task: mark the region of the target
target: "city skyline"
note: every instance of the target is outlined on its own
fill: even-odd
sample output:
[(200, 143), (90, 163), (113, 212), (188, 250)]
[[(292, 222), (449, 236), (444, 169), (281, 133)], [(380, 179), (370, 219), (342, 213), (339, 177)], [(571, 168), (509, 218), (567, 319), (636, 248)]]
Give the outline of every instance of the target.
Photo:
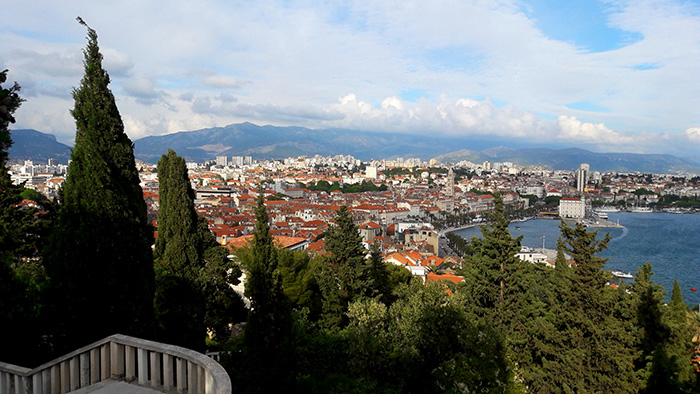
[(559, 3), (554, 7), (542, 1), (454, 2), (439, 7), (427, 2), (386, 3), (356, 2), (316, 5), (293, 2), (231, 3), (212, 1), (199, 5), (114, 2), (108, 5), (70, 1), (57, 4), (41, 0), (31, 7), (19, 2), (3, 6), (6, 17), (0, 30), (5, 45), (0, 51), (0, 67), (9, 69), (8, 79), (19, 82), (27, 102), (17, 111), (15, 128), (32, 128), (56, 135), (60, 142), (71, 143), (76, 129), (69, 112), (73, 105), (71, 90), (80, 83), (86, 31), (74, 20), (79, 14), (97, 33), (127, 133), (132, 139), (249, 121), (259, 124), (296, 125), (312, 128), (337, 127), (371, 131), (437, 134), (453, 136), (493, 136), (522, 145), (576, 146), (604, 152), (666, 153), (692, 157), (700, 146), (700, 121), (695, 110), (700, 104), (697, 65), (700, 61), (700, 7), (692, 3), (675, 1), (592, 1)]

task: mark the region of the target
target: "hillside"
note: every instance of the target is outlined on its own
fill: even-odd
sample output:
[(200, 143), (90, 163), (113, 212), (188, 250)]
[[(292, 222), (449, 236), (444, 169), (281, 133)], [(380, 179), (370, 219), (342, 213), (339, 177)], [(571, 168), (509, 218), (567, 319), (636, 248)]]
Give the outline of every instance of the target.
[(32, 129), (19, 129), (10, 131), (13, 144), (9, 150), (9, 157), (10, 161), (32, 160), (40, 162), (45, 162), (50, 158), (56, 159), (62, 164), (67, 164), (71, 154), (70, 147), (57, 141), (55, 135), (43, 133)]
[[(443, 163), (455, 163), (464, 160), (480, 163), (485, 161), (498, 162), (506, 161), (525, 166), (534, 165), (550, 169), (574, 170), (583, 162), (589, 163), (593, 171), (603, 171), (664, 173), (687, 172), (700, 173), (698, 164), (671, 155), (659, 154), (599, 153), (577, 148), (557, 149), (537, 147), (524, 147), (518, 148), (493, 145), (513, 145), (501, 139), (452, 138), (423, 135), (373, 132), (339, 129), (328, 129), (316, 130), (300, 127), (259, 126), (251, 123), (240, 123), (226, 126), (147, 137), (134, 141), (136, 158), (149, 163), (156, 163), (168, 149), (173, 149), (187, 160), (202, 162), (214, 159), (216, 155), (235, 156), (251, 156), (257, 160), (301, 156), (349, 154), (363, 160), (403, 157), (417, 157), (427, 161), (433, 157)], [(11, 160), (32, 159), (40, 162), (54, 157), (65, 164), (70, 157), (70, 147), (56, 141), (55, 136), (34, 130), (12, 130), (12, 137), (15, 142), (9, 153)], [(454, 151), (461, 146), (470, 148)]]
[(458, 140), (445, 138), (429, 139), (419, 135), (368, 132), (339, 129), (328, 129), (316, 130), (300, 127), (257, 126), (251, 123), (242, 123), (221, 127), (157, 136), (146, 137), (135, 141), (135, 157), (154, 164), (169, 148), (189, 160), (198, 161), (212, 160), (216, 155), (237, 156), (251, 155), (254, 159), (263, 159), (291, 157), (302, 155), (323, 155), (350, 154), (360, 159), (367, 160), (372, 158), (407, 157), (420, 157), (424, 159), (449, 152)]
[(597, 171), (603, 171), (659, 173), (691, 172), (700, 174), (700, 166), (677, 157), (665, 154), (602, 153), (592, 152), (587, 150), (575, 148), (562, 149), (530, 148), (513, 149), (504, 147), (497, 147), (479, 151), (474, 151), (465, 149), (434, 157), (439, 161), (456, 163), (463, 160), (479, 163), (486, 161), (495, 162), (502, 162), (506, 161), (525, 166), (539, 166), (550, 169), (574, 170), (583, 162), (589, 163), (592, 170)]

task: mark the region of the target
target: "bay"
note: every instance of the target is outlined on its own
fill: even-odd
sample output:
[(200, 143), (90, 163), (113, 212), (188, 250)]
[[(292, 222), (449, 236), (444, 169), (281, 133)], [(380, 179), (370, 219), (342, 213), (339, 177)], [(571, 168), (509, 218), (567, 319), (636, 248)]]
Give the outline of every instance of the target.
[[(601, 237), (610, 232), (612, 239), (607, 249), (599, 255), (609, 258), (605, 270), (619, 270), (636, 273), (639, 266), (646, 262), (651, 262), (655, 274), (652, 278), (656, 284), (662, 285), (666, 292), (666, 299), (670, 301), (670, 294), (673, 287), (673, 280), (677, 279), (681, 287), (686, 304), (697, 306), (700, 302), (700, 216), (692, 214), (650, 213), (636, 213), (621, 212), (608, 214), (610, 220), (626, 227), (622, 229), (599, 229), (597, 236)], [(510, 223), (510, 232), (515, 237), (523, 235), (522, 245), (541, 249), (544, 241), (545, 248), (556, 249), (556, 241), (560, 234), (558, 220), (535, 219), (522, 222)], [(467, 239), (473, 236), (481, 236), (480, 229), (476, 227), (454, 232)], [(690, 291), (696, 287), (699, 291)]]

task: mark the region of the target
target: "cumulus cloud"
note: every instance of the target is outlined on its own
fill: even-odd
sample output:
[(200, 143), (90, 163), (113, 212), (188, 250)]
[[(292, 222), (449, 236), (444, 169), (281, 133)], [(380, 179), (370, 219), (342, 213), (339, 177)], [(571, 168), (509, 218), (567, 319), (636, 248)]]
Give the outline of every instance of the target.
[(304, 104), (287, 105), (281, 106), (269, 104), (262, 104), (240, 103), (234, 96), (223, 94), (216, 97), (201, 96), (195, 97), (192, 101), (191, 109), (194, 113), (201, 114), (215, 115), (222, 117), (231, 117), (233, 116), (253, 120), (299, 122), (305, 124), (311, 121), (332, 121), (342, 119), (344, 115), (333, 109), (326, 109), (319, 106)]
[(358, 128), (381, 131), (410, 132), (417, 133), (432, 131), (453, 135), (492, 135), (518, 137), (537, 137), (547, 133), (548, 127), (540, 118), (528, 111), (521, 111), (512, 106), (498, 107), (488, 100), (480, 101), (465, 98), (452, 101), (443, 96), (438, 103), (423, 99), (416, 103), (406, 101), (393, 96), (383, 100), (379, 109), (368, 103), (357, 99), (356, 94), (349, 94), (340, 98), (338, 104), (333, 107), (345, 115), (339, 126), (350, 128)]
[(587, 143), (609, 143), (615, 145), (625, 144), (634, 142), (634, 138), (628, 136), (624, 136), (619, 133), (612, 130), (607, 127), (602, 123), (597, 124), (581, 122), (573, 116), (560, 115), (558, 119), (559, 135), (558, 133), (557, 138), (565, 140), (576, 141)]
[(103, 53), (103, 68), (112, 76), (127, 76), (135, 66), (134, 62), (130, 58), (129, 56), (114, 49), (110, 48), (101, 48), (101, 52)]
[(10, 54), (10, 58), (24, 70), (30, 70), (34, 73), (39, 73), (49, 77), (74, 77), (78, 78), (83, 74), (82, 55), (80, 52), (59, 52), (41, 53), (37, 51), (21, 50), (15, 50)]
[(685, 133), (688, 139), (695, 142), (700, 142), (700, 127), (692, 127), (694, 128), (689, 128), (685, 130)]
[[(122, 85), (124, 92), (130, 96), (135, 98), (137, 102), (146, 105), (150, 105), (162, 100), (167, 95), (162, 91), (156, 90), (156, 78), (139, 74), (122, 80)], [(174, 110), (174, 107), (169, 109)]]

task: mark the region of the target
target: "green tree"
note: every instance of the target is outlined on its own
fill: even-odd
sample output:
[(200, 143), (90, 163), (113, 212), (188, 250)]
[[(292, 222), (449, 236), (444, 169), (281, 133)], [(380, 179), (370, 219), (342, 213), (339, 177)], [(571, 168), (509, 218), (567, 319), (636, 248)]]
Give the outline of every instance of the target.
[(510, 313), (506, 307), (506, 298), (509, 297), (510, 286), (514, 284), (512, 275), (522, 262), (515, 254), (520, 251), (520, 243), (522, 236), (513, 239), (508, 229), (509, 222), (505, 217), (502, 197), (496, 193), (494, 201), (494, 211), (488, 214), (490, 221), (489, 225), (481, 228), (482, 238), (472, 238), (471, 243), (475, 254), (466, 258), (467, 265), (465, 275), (474, 280), (473, 289), (473, 307), (478, 316), (490, 315), (496, 317), (496, 323), (506, 320), (505, 314)]
[(170, 149), (158, 162), (159, 194), (158, 237), (155, 244), (154, 253), (156, 265), (156, 292), (155, 303), (160, 331), (159, 336), (165, 342), (199, 350), (203, 349), (207, 332), (225, 340), (230, 333), (229, 325), (245, 318), (244, 306), (240, 297), (229, 285), (238, 283), (239, 269), (227, 259), (227, 250), (217, 243), (215, 238), (208, 228), (207, 221), (196, 213), (194, 203), (195, 195), (190, 182), (185, 160)]
[(323, 325), (328, 328), (344, 327), (347, 323), (346, 315), (348, 303), (366, 296), (371, 296), (374, 290), (374, 285), (370, 267), (365, 258), (367, 251), (362, 244), (360, 235), (352, 220), (350, 212), (346, 206), (341, 206), (336, 215), (334, 224), (329, 227), (325, 240), (325, 247), (329, 254), (326, 259), (326, 264), (319, 273), (318, 280), (323, 297)]
[[(114, 333), (142, 336), (150, 336), (153, 328), (153, 310), (154, 278), (151, 246), (153, 238), (152, 228), (148, 222), (146, 208), (133, 155), (133, 144), (126, 134), (114, 97), (108, 87), (110, 78), (104, 69), (95, 31), (88, 27), (88, 44), (84, 52), (85, 73), (79, 88), (73, 90), (75, 105), (71, 112), (76, 121), (77, 130), (71, 163), (61, 198), (62, 204), (56, 229), (52, 233), (46, 259), (46, 267), (52, 282), (57, 314), (55, 324), (63, 346), (73, 348)], [(81, 24), (88, 26), (79, 18)]]
[(278, 270), (278, 256), (269, 227), (269, 220), (264, 203), (262, 190), (258, 190), (257, 206), (255, 210), (256, 222), (254, 235), (250, 247), (250, 259), (245, 264), (247, 275), (245, 291), (251, 302), (251, 307), (245, 332), (245, 343), (248, 372), (246, 378), (252, 390), (262, 392), (285, 391), (293, 387), (296, 374), (295, 360), (292, 345), (292, 329), (293, 323), (289, 301), (283, 292), (281, 275)]
[(194, 192), (191, 187), (184, 159), (176, 155), (175, 151), (170, 150), (158, 161), (159, 193), (158, 236), (155, 242), (154, 255), (156, 271), (156, 287), (155, 302), (156, 314), (159, 325), (159, 336), (164, 342), (199, 350), (203, 349), (206, 328), (204, 324), (205, 310), (205, 302), (200, 279), (205, 264), (203, 256), (202, 240), (198, 231), (198, 216), (194, 208)]
[[(47, 323), (43, 321), (43, 291), (47, 280), (39, 252), (44, 247), (46, 233), (50, 228), (53, 210), (49, 210), (52, 215), (39, 215), (37, 209), (24, 209), (18, 205), (22, 200), (29, 189), (13, 184), (7, 169), (8, 151), (12, 143), (8, 124), (16, 122), (12, 115), (24, 100), (19, 95), (20, 86), (15, 82), (11, 88), (0, 87), (0, 284), (0, 311), (0, 346), (5, 361), (21, 365), (36, 365), (45, 361), (49, 351), (43, 338)], [(8, 69), (0, 72), (0, 84), (5, 83)]]
[(568, 226), (562, 221), (560, 225), (561, 234), (565, 244), (565, 252), (573, 258), (574, 263), (567, 289), (563, 289), (563, 303), (565, 310), (569, 312), (559, 318), (567, 347), (561, 351), (570, 362), (561, 373), (568, 377), (568, 384), (566, 389), (575, 392), (634, 392), (638, 390), (638, 384), (634, 371), (635, 350), (630, 317), (622, 314), (617, 305), (626, 300), (626, 292), (622, 289), (615, 289), (606, 285), (606, 274), (602, 269), (607, 259), (601, 258), (597, 254), (604, 250), (610, 240), (610, 235), (606, 234), (602, 239), (597, 239), (597, 231), (589, 232), (579, 222), (574, 229)]

